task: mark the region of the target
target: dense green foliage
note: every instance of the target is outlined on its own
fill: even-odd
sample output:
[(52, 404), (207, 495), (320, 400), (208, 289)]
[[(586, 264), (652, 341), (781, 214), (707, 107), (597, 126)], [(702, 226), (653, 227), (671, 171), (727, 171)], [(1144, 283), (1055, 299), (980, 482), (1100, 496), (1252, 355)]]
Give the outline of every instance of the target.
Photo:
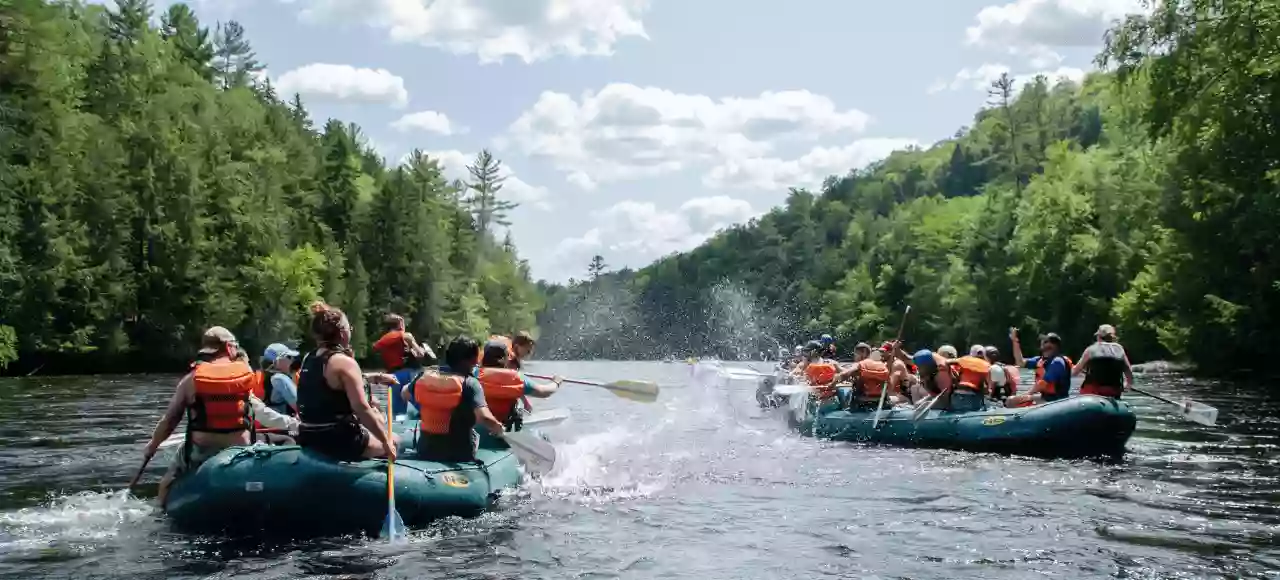
[(216, 324), (230, 328), (254, 351), (272, 341), (298, 342), (306, 333), (305, 305), (319, 297), (344, 309), (353, 320), (355, 349), (363, 354), (387, 311), (407, 315), (410, 329), (430, 344), (462, 331), (474, 335), (532, 327), (539, 298), (511, 244), (497, 244), (473, 216), (494, 224), (513, 205), (494, 198), (497, 161), (483, 154), (473, 175), (486, 175), (484, 184), (450, 184), (435, 161), (415, 151), (403, 165), (390, 166), (367, 146), (357, 127), (333, 119), (316, 131), (298, 97), (282, 102), (265, 79), (240, 26), (230, 22), (210, 32), (184, 4), (171, 5), (154, 28), (148, 1), (119, 0), (114, 11), (70, 1), (7, 0), (0, 7), (0, 297), (0, 365), (18, 359), (11, 371), (47, 364), (54, 370), (160, 367), (189, 359), (204, 327)]
[(868, 168), (828, 179), (820, 191), (792, 190), (784, 206), (743, 226), (725, 231), (691, 252), (667, 257), (644, 269), (546, 289), (549, 307), (541, 316), (545, 350), (554, 355), (615, 357), (702, 354), (751, 357), (828, 331), (847, 347), (852, 340), (888, 339), (907, 304), (913, 307), (907, 338), (915, 346), (994, 344), (1007, 350), (1007, 327), (1020, 325), (1025, 333), (1058, 331), (1077, 353), (1101, 322), (1115, 323), (1134, 359), (1190, 358), (1210, 372), (1253, 366), (1263, 355), (1268, 331), (1277, 329), (1280, 299), (1280, 201), (1276, 188), (1280, 158), (1280, 4), (1181, 0), (1162, 4), (1150, 19), (1134, 17), (1113, 30), (1099, 63), (1118, 66), (1113, 74), (1094, 73), (1081, 84), (1040, 78), (1016, 88), (1007, 77), (992, 84), (990, 101), (969, 127), (928, 149), (901, 151)]

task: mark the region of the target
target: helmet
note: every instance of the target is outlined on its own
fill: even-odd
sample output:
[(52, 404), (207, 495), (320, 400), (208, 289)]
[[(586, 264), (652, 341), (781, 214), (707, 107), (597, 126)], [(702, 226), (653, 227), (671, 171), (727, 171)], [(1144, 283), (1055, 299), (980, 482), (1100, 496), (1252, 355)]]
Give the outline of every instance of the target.
[(830, 344), (834, 342), (834, 340), (832, 336), (828, 334), (823, 334), (820, 338), (820, 345), (824, 346)]
[(918, 366), (936, 366), (936, 361), (932, 352), (927, 349), (922, 349), (913, 354), (912, 361)]

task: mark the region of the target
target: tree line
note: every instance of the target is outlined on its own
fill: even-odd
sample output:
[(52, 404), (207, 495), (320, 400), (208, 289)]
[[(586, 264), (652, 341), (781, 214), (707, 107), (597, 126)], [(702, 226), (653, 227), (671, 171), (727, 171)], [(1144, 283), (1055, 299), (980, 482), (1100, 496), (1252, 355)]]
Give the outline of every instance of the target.
[(593, 277), (565, 285), (542, 284), (548, 306), (539, 316), (546, 354), (563, 357), (643, 358), (715, 354), (722, 357), (753, 357), (829, 332), (842, 344), (890, 338), (907, 304), (913, 306), (906, 336), (913, 346), (992, 344), (1007, 348), (1007, 327), (1019, 326), (1026, 336), (1055, 331), (1078, 353), (1100, 323), (1114, 323), (1134, 359), (1189, 359), (1205, 372), (1262, 371), (1270, 336), (1280, 322), (1280, 169), (1280, 4), (1173, 0), (1156, 4), (1156, 12), (1115, 23), (1096, 62), (1104, 68), (1079, 82), (1039, 77), (1020, 86), (1006, 74), (991, 84), (988, 103), (953, 137), (925, 149), (900, 150), (870, 167), (827, 179), (819, 190), (793, 188), (782, 206), (747, 224), (724, 230), (694, 251), (668, 256), (645, 268), (604, 274), (593, 263)]
[(306, 341), (306, 305), (320, 298), (347, 311), (354, 328), (352, 345), (361, 356), (381, 331), (381, 318), (390, 311), (407, 316), (410, 330), (430, 344), (463, 332), (474, 336), (532, 328), (541, 298), (509, 237), (499, 243), (492, 231), (516, 205), (501, 198), (501, 163), (486, 151), (477, 157), (467, 182), (446, 180), (439, 162), (416, 150), (401, 162), (389, 163), (371, 148), (358, 126), (333, 119), (316, 128), (298, 95), (277, 95), (238, 23), (203, 26), (187, 5), (172, 4), (152, 26), (152, 7), (147, 0), (117, 0), (113, 9), (71, 1), (12, 0), (0, 8), (0, 323), (0, 362), (10, 373), (181, 369), (207, 325), (228, 326), (252, 353), (269, 343)]

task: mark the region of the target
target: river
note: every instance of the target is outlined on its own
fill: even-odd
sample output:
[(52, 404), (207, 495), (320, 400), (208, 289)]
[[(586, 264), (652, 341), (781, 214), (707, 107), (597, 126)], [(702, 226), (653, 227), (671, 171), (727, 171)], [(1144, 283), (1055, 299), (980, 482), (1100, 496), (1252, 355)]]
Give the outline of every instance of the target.
[(352, 536), (300, 542), (187, 535), (171, 530), (149, 502), (168, 456), (158, 457), (136, 499), (120, 491), (139, 464), (141, 447), (170, 394), (175, 376), (39, 377), (0, 380), (0, 578), (210, 578), (683, 578), (700, 579), (791, 578), (1278, 578), (1280, 514), (1280, 398), (1260, 385), (1220, 385), (1169, 374), (1139, 378), (1139, 385), (1172, 397), (1191, 396), (1221, 409), (1218, 427), (1204, 427), (1175, 418), (1164, 405), (1136, 395), (1130, 398), (1141, 419), (1123, 463), (1048, 461), (1001, 456), (830, 443), (797, 437), (777, 418), (755, 408), (752, 384), (694, 385), (686, 363), (534, 362), (537, 372), (595, 379), (645, 378), (665, 384), (661, 400), (650, 406), (622, 399), (596, 388), (568, 386), (543, 406), (571, 408), (573, 417), (548, 433), (563, 448), (566, 466), (540, 482), (531, 482), (480, 519), (444, 521), (414, 533), (410, 544), (390, 546)]

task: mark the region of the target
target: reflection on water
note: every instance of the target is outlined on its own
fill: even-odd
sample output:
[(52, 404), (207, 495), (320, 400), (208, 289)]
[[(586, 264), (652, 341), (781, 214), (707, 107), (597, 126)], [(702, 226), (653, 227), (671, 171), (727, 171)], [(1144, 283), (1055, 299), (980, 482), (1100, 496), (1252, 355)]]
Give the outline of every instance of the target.
[[(1280, 567), (1276, 530), (1280, 522), (1280, 466), (1275, 449), (1280, 431), (1280, 401), (1248, 386), (1199, 383), (1173, 374), (1142, 377), (1142, 385), (1175, 398), (1187, 395), (1221, 408), (1218, 428), (1183, 422), (1158, 403), (1134, 396), (1140, 422), (1124, 462), (1112, 465), (823, 442), (796, 437), (776, 418), (756, 408), (750, 383), (691, 380), (691, 368), (684, 364), (539, 362), (538, 371), (591, 379), (647, 378), (665, 383), (662, 399), (652, 405), (637, 404), (589, 387), (568, 387), (544, 405), (573, 408), (573, 418), (549, 431), (567, 459), (563, 469), (505, 495), (496, 511), (474, 520), (451, 519), (414, 532), (408, 544), (390, 546), (355, 536), (303, 541), (187, 535), (171, 530), (148, 502), (122, 492), (176, 377), (30, 378), (0, 382), (0, 576), (17, 578), (328, 577), (363, 578), (807, 578), (811, 577), (956, 578), (1204, 578), (1263, 578)], [(139, 494), (149, 498), (168, 457), (156, 459)]]

